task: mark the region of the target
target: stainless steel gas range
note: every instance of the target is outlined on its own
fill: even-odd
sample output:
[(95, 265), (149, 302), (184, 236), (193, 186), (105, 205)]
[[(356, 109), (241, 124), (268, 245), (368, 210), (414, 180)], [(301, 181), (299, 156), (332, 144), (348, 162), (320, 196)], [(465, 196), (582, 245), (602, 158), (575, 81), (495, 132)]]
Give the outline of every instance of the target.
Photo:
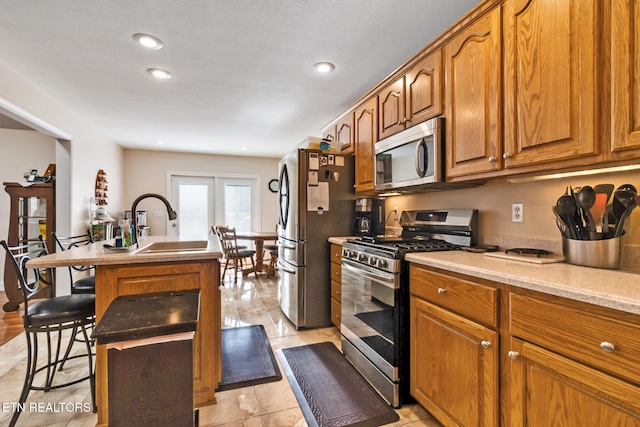
[(403, 229), (401, 236), (393, 237), (382, 236), (349, 240), (342, 245), (342, 310), (341, 317), (342, 351), (349, 360), (392, 406), (399, 407), (409, 399), (409, 289), (408, 264), (404, 260), (405, 253), (451, 250), (457, 250), (465, 246), (474, 246), (477, 232), (477, 211), (472, 209), (455, 209), (451, 210), (435, 210), (403, 211), (400, 222)]

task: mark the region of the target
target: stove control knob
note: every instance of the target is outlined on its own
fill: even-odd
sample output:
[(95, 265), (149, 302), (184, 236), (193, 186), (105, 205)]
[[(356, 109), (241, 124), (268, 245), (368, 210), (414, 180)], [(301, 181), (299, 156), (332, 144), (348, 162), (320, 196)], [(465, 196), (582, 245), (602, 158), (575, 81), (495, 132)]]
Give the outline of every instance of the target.
[(360, 261), (364, 262), (367, 258), (367, 256), (363, 253), (359, 253), (357, 257), (358, 261)]
[(382, 259), (378, 259), (376, 263), (377, 267), (382, 268), (388, 267), (387, 266), (388, 264), (386, 260)]
[(349, 252), (351, 252), (347, 249), (342, 249), (342, 257), (350, 258), (349, 257)]
[(375, 266), (377, 262), (377, 259), (373, 256), (369, 258), (368, 263), (373, 266)]

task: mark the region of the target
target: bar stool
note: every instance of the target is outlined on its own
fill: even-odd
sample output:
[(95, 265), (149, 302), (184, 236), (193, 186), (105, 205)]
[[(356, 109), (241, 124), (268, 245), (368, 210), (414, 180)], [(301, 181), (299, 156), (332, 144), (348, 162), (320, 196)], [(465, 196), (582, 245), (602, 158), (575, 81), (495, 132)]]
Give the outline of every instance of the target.
[[(2, 240), (0, 244), (7, 251), (7, 268), (15, 268), (18, 280), (15, 285), (19, 288), (23, 296), (23, 320), (27, 342), (27, 369), (22, 390), (9, 426), (15, 426), (31, 390), (39, 390), (48, 391), (76, 384), (89, 378), (93, 412), (97, 411), (95, 404), (95, 376), (90, 341), (86, 329), (95, 321), (95, 294), (75, 294), (55, 297), (55, 287), (51, 270), (27, 269), (26, 264), (30, 259), (48, 254), (44, 241), (41, 237), (40, 240), (17, 246), (9, 247), (6, 241)], [(89, 369), (87, 376), (60, 384), (54, 384), (54, 377), (58, 366), (66, 360), (87, 357)], [(76, 329), (82, 333), (87, 352), (65, 358), (60, 356), (63, 338), (62, 333), (67, 330), (72, 331), (72, 336), (68, 339), (73, 340)], [(41, 367), (38, 362), (38, 337), (45, 335), (47, 347), (47, 358)], [(46, 371), (43, 385), (37, 386), (33, 384), (36, 373)], [(57, 335), (56, 343), (52, 342), (52, 334)], [(5, 286), (13, 285), (5, 283)], [(55, 350), (51, 347), (55, 344)]]
[[(71, 286), (71, 294), (84, 294), (86, 293), (95, 294), (95, 276), (93, 275), (87, 276), (74, 281), (74, 273), (87, 271), (92, 272), (95, 268), (92, 266), (70, 266), (68, 268)], [(85, 234), (69, 237), (64, 237), (58, 236), (55, 232), (51, 233), (61, 251), (64, 251), (76, 247), (87, 245), (93, 243), (93, 239), (90, 232), (89, 231)]]

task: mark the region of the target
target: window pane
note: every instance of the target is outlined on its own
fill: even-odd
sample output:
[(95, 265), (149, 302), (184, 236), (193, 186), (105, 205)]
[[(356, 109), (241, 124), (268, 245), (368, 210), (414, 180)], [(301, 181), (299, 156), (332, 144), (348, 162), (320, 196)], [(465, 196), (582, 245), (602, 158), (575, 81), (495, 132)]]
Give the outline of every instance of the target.
[(179, 232), (181, 237), (189, 237), (200, 238), (207, 235), (209, 227), (208, 220), (208, 185), (204, 184), (179, 184), (179, 207), (180, 213), (178, 216), (178, 222)]
[(238, 231), (251, 231), (251, 184), (224, 184), (225, 212), (225, 219), (227, 225), (234, 228)]

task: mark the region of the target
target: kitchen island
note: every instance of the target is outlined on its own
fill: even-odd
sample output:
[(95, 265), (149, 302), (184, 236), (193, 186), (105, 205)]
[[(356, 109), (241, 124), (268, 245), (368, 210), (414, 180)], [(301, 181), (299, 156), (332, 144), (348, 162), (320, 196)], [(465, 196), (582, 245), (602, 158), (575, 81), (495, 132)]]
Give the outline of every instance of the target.
[[(148, 250), (154, 245), (161, 245), (174, 240), (167, 237), (149, 237), (139, 243), (139, 248), (133, 251), (111, 252), (103, 247), (105, 243), (113, 245), (113, 241), (99, 242), (30, 260), (27, 267), (42, 268), (68, 267), (74, 265), (94, 265), (96, 269), (96, 321), (100, 320), (110, 303), (118, 296), (190, 289), (200, 289), (200, 315), (193, 347), (194, 405), (199, 407), (216, 402), (215, 391), (221, 378), (221, 304), (219, 288), (220, 276), (219, 259), (222, 255), (218, 242), (211, 234), (206, 244), (197, 248), (190, 248), (188, 244), (173, 250)], [(98, 345), (96, 351), (96, 402), (98, 409), (98, 426), (108, 426), (108, 364), (106, 346)]]

